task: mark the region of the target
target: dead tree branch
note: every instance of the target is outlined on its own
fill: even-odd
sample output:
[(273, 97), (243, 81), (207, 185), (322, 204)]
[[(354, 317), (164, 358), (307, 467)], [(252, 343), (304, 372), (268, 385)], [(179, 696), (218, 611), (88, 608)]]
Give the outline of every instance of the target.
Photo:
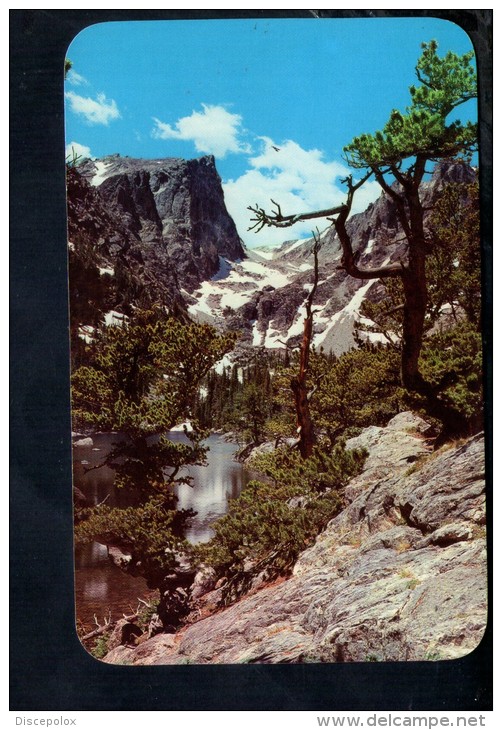
[(248, 228), (248, 230), (255, 230), (259, 232), (266, 226), (271, 227), (284, 228), (289, 227), (300, 221), (308, 220), (335, 215), (341, 212), (343, 205), (317, 211), (284, 216), (281, 210), (280, 205), (271, 199), (272, 204), (277, 208), (269, 214), (257, 204), (254, 206), (248, 206), (248, 208), (256, 216), (250, 220), (255, 221), (253, 225)]
[(138, 618), (144, 609), (144, 607), (151, 608), (151, 604), (138, 597), (138, 605), (136, 609), (132, 614), (128, 615), (123, 614), (122, 618), (111, 620), (111, 616), (105, 617), (103, 625), (101, 625), (97, 619), (96, 615), (94, 615), (94, 621), (97, 626), (97, 628), (89, 633), (80, 638), (83, 643), (84, 642), (101, 635), (106, 632), (112, 630), (118, 621), (125, 620), (130, 622)]

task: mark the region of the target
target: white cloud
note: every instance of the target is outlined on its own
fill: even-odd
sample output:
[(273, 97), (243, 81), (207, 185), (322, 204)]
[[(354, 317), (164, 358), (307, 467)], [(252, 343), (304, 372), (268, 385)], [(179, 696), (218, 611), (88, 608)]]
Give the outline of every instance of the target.
[(105, 95), (101, 93), (97, 95), (96, 101), (88, 97), (83, 97), (74, 93), (73, 91), (65, 92), (65, 96), (69, 101), (71, 110), (75, 113), (84, 116), (87, 121), (91, 124), (99, 124), (108, 125), (111, 120), (120, 118), (120, 113), (114, 100), (107, 100)]
[[(248, 246), (267, 245), (276, 245), (286, 240), (310, 236), (317, 226), (321, 231), (331, 223), (325, 219), (316, 219), (300, 222), (289, 228), (265, 228), (259, 233), (246, 230), (250, 227), (252, 214), (246, 207), (257, 204), (269, 212), (273, 209), (271, 198), (280, 204), (283, 215), (313, 211), (334, 207), (347, 199), (345, 186), (336, 183), (337, 178), (344, 177), (350, 172), (346, 166), (336, 161), (325, 161), (322, 151), (304, 149), (294, 141), (275, 144), (270, 138), (262, 137), (263, 151), (249, 160), (250, 168), (239, 179), (226, 181), (223, 185), (227, 207), (235, 222), (240, 235)], [(380, 191), (376, 183), (367, 183), (356, 195), (357, 207), (354, 212), (364, 209), (377, 197)]]
[(76, 86), (85, 85), (83, 86), (88, 86), (89, 82), (81, 75), (76, 72), (71, 68), (66, 77), (66, 81), (70, 84)]
[(360, 189), (356, 192), (352, 208), (352, 214), (363, 212), (373, 202), (381, 195), (382, 189), (376, 180), (370, 180), (363, 184)]
[(66, 145), (65, 151), (66, 159), (73, 159), (74, 155), (83, 158), (88, 158), (92, 159), (91, 151), (89, 147), (73, 141)]
[(250, 153), (250, 147), (240, 139), (242, 132), (242, 116), (230, 113), (222, 106), (202, 104), (203, 112), (193, 111), (190, 116), (180, 118), (173, 126), (154, 118), (155, 126), (151, 134), (158, 139), (174, 139), (193, 142), (197, 151), (206, 154), (212, 154), (220, 159), (228, 153)]

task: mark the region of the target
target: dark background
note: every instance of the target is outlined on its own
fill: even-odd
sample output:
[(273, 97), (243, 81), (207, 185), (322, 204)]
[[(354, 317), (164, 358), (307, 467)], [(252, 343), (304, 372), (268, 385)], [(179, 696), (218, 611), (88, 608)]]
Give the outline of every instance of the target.
[[(110, 666), (92, 659), (79, 644), (74, 626), (71, 463), (69, 393), (68, 317), (63, 80), (63, 64), (67, 47), (78, 32), (92, 23), (116, 20), (157, 20), (232, 17), (335, 17), (436, 16), (456, 22), (470, 34), (476, 51), (480, 78), (480, 123), (485, 301), (485, 373), (487, 393), (488, 474), (491, 470), (491, 361), (492, 37), (492, 10), (413, 11), (238, 11), (10, 10), (11, 129), (10, 134), (11, 226), (10, 234), (11, 348), (11, 501), (11, 710), (354, 710), (489, 710), (492, 705), (492, 621), (477, 651), (459, 660), (442, 662), (373, 664), (137, 667)], [(490, 508), (491, 480), (489, 475), (488, 494)]]

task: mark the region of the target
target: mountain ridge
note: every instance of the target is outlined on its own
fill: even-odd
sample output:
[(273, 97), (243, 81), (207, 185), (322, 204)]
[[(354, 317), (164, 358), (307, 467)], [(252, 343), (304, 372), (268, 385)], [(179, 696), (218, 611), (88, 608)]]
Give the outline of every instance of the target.
[[(81, 289), (80, 301), (86, 298), (86, 274), (90, 288), (107, 292), (90, 296), (101, 297), (90, 321), (84, 321), (86, 314), (75, 307), (79, 327), (97, 326), (100, 315), (128, 315), (133, 307), (146, 307), (158, 302), (173, 312), (241, 333), (240, 346), (277, 349), (296, 346), (301, 338), (305, 298), (312, 285), (312, 239), (288, 240), (275, 249), (246, 249), (225, 206), (222, 184), (212, 155), (189, 161), (176, 158), (145, 160), (114, 155), (98, 160), (85, 160), (68, 173), (68, 200), (69, 232), (71, 245), (70, 272), (71, 285)], [(364, 299), (383, 296), (378, 280), (364, 281), (349, 276), (341, 267), (341, 247), (333, 225), (321, 233), (322, 246), (319, 255), (319, 280), (314, 303), (316, 310), (313, 345), (338, 355), (354, 346), (353, 327), (361, 319), (359, 310)], [(406, 245), (393, 203), (384, 193), (362, 213), (352, 215), (347, 224), (356, 257), (362, 266), (378, 266), (406, 258)], [(429, 180), (422, 185), (423, 203), (428, 207), (447, 182), (473, 182), (476, 172), (465, 164), (448, 160), (438, 164)], [(366, 338), (378, 342), (380, 335), (366, 332)]]
[[(192, 293), (188, 308), (191, 315), (219, 325), (241, 330), (243, 342), (254, 347), (281, 348), (298, 345), (303, 329), (304, 301), (312, 285), (313, 258), (312, 253), (313, 239), (284, 241), (281, 246), (267, 251), (260, 247), (248, 251), (248, 259), (257, 259), (266, 273), (264, 286), (252, 288), (248, 279), (245, 289), (240, 287), (231, 269), (226, 281), (221, 278), (211, 289), (204, 283)], [(365, 298), (377, 299), (384, 294), (378, 280), (365, 281), (351, 277), (341, 267), (341, 247), (333, 225), (321, 233), (322, 245), (319, 254), (319, 280), (314, 302), (315, 310), (313, 345), (338, 355), (356, 345), (353, 333), (354, 325), (363, 320), (358, 311)], [(407, 248), (393, 203), (383, 194), (363, 212), (352, 216), (347, 224), (356, 257), (362, 267), (375, 267), (396, 261), (406, 261)], [(423, 205), (428, 207), (448, 182), (473, 182), (476, 172), (463, 163), (444, 161), (437, 166), (430, 180), (422, 185)], [(384, 337), (367, 331), (363, 337), (372, 342), (381, 341)], [(225, 310), (233, 294), (236, 306), (231, 313)]]

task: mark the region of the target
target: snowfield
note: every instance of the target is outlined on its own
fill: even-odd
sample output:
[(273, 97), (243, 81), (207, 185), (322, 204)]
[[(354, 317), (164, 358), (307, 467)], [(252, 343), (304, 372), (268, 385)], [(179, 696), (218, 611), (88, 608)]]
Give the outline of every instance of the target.
[(203, 282), (198, 289), (194, 291), (192, 296), (198, 300), (188, 307), (188, 313), (197, 318), (200, 314), (206, 322), (208, 317), (213, 320), (221, 317), (224, 308), (238, 309), (248, 302), (254, 294), (267, 286), (275, 288), (280, 288), (290, 283), (294, 278), (296, 270), (287, 274), (264, 263), (248, 259), (232, 263), (220, 256), (220, 268), (210, 281)]
[[(203, 282), (191, 296), (192, 303), (188, 308), (189, 314), (202, 321), (214, 323), (222, 320), (226, 309), (238, 310), (263, 288), (268, 287), (279, 289), (293, 282), (300, 273), (313, 269), (313, 264), (306, 262), (299, 264), (283, 260), (282, 255), (298, 248), (303, 241), (296, 241), (277, 254), (277, 249), (251, 252), (252, 258), (232, 263), (220, 256), (220, 268), (210, 281)], [(315, 308), (313, 346), (339, 355), (355, 346), (353, 331), (358, 322), (371, 325), (370, 321), (360, 315), (360, 308), (367, 294), (376, 281), (372, 280), (360, 285), (348, 303), (333, 315), (331, 299), (329, 295), (323, 304), (316, 304)], [(251, 346), (272, 349), (284, 348), (289, 340), (300, 337), (303, 332), (305, 313), (305, 299), (293, 315), (287, 328), (278, 328), (272, 317), (268, 322), (251, 321)], [(384, 341), (383, 334), (365, 332), (360, 335), (373, 343)], [(227, 356), (214, 367), (219, 372), (232, 364)], [(318, 282), (320, 287), (338, 274), (334, 272)], [(303, 285), (306, 299), (313, 285), (306, 281)], [(367, 253), (372, 252), (375, 241), (371, 238), (366, 248)], [(257, 258), (269, 254), (268, 262)]]
[(91, 186), (98, 186), (106, 179), (107, 175), (107, 169), (110, 163), (103, 162), (103, 161), (98, 160), (95, 162), (96, 172), (90, 182)]

